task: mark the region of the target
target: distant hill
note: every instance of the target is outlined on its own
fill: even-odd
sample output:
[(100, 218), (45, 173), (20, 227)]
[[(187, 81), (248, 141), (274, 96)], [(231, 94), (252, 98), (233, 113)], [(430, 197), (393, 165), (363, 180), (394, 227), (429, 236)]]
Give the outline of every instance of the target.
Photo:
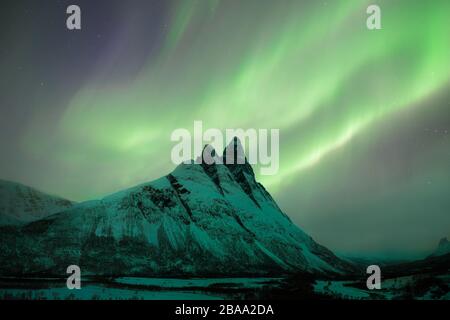
[(39, 191), (31, 187), (18, 183), (2, 180), (0, 180), (0, 225), (19, 225), (35, 221), (56, 213), (68, 209), (74, 204), (69, 200), (47, 194)]
[(437, 247), (433, 253), (429, 256), (432, 257), (440, 256), (450, 253), (450, 243), (446, 237), (443, 237), (439, 242)]

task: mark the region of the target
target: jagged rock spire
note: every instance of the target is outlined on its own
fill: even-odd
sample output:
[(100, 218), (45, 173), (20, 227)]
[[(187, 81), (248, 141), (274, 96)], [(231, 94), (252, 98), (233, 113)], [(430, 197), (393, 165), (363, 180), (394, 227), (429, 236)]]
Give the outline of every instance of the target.
[(248, 162), (243, 148), (241, 143), (238, 137), (234, 137), (228, 145), (223, 152), (223, 162), (230, 170), (234, 174), (242, 172), (248, 173), (252, 176), (254, 176), (253, 170), (251, 166)]
[(214, 159), (217, 155), (215, 148), (208, 144), (206, 144), (203, 149), (202, 152), (197, 158), (195, 162), (198, 163), (210, 165), (214, 164)]
[(215, 159), (217, 155), (215, 150), (211, 145), (207, 144), (208, 145), (205, 145), (200, 156), (201, 158), (201, 165), (207, 175), (209, 176), (216, 186), (221, 194), (224, 194), (217, 169)]
[(247, 161), (242, 145), (238, 137), (234, 137), (225, 149), (224, 148), (223, 155), (223, 159), (224, 163), (231, 164), (245, 164)]

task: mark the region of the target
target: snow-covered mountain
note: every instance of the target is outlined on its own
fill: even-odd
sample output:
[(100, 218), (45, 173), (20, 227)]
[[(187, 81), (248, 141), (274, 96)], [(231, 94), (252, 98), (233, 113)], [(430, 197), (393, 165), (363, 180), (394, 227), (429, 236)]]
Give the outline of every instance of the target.
[[(343, 273), (354, 268), (351, 264), (335, 256), (331, 251), (317, 243), (291, 221), (261, 184), (256, 181), (252, 168), (248, 163), (242, 164), (207, 165), (192, 162), (179, 165), (173, 172), (157, 180), (116, 193), (99, 200), (80, 203), (65, 211), (2, 234), (0, 244), (0, 255), (3, 262), (0, 268), (0, 273), (65, 273), (65, 268), (71, 264), (78, 264), (84, 272), (101, 275), (111, 274), (161, 276), (184, 275), (204, 276), (219, 275), (276, 274), (295, 271), (305, 271), (321, 273)], [(231, 148), (242, 152), (239, 141), (235, 139), (223, 152), (225, 159)]]
[(445, 237), (439, 241), (439, 242), (437, 247), (434, 252), (429, 256), (431, 257), (435, 257), (444, 255), (450, 253), (450, 241)]
[(18, 225), (41, 219), (49, 215), (65, 210), (74, 204), (70, 201), (62, 198), (49, 195), (27, 186), (21, 184), (3, 180), (0, 180), (0, 225)]

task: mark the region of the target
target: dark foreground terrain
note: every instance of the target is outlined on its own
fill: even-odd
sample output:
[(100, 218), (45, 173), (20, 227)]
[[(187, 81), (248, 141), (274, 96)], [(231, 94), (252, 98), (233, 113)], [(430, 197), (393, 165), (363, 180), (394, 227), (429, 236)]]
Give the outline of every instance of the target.
[(399, 300), (411, 299), (430, 300), (450, 300), (450, 254), (438, 257), (432, 257), (418, 261), (387, 266), (383, 267), (382, 288), (378, 290), (367, 290), (365, 275), (347, 276), (325, 278), (307, 273), (288, 275), (277, 277), (261, 277), (255, 278), (243, 277), (223, 278), (159, 278), (137, 277), (83, 277), (81, 290), (67, 290), (65, 277), (0, 277), (0, 299), (40, 299), (49, 300), (70, 299), (135, 300), (139, 299), (152, 300), (204, 300), (209, 299), (218, 300), (222, 299), (245, 300), (264, 300), (268, 299), (281, 300), (347, 299), (352, 300)]

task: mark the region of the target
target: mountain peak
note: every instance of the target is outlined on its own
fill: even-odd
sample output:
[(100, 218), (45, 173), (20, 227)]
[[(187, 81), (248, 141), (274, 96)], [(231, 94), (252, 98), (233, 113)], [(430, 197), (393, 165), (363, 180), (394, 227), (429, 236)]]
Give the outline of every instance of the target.
[(248, 162), (245, 153), (244, 149), (238, 137), (234, 137), (228, 145), (223, 152), (223, 162), (228, 168), (235, 176), (239, 175), (242, 173), (246, 173), (253, 177), (254, 177), (254, 173), (252, 167)]
[(238, 137), (234, 137), (223, 151), (223, 160), (225, 164), (245, 164), (247, 161), (244, 150), (240, 141)]
[(217, 155), (216, 151), (215, 151), (214, 147), (209, 144), (206, 144), (203, 149), (202, 152), (197, 158), (195, 162), (198, 163), (204, 164), (211, 165), (215, 163), (215, 159)]
[[(85, 260), (85, 271), (98, 275), (146, 275), (154, 277), (181, 275), (202, 277), (213, 274), (231, 276), (265, 275), (290, 272), (341, 273), (353, 270), (351, 265), (335, 256), (332, 252), (316, 243), (284, 214), (267, 191), (247, 172), (252, 172), (250, 163), (230, 164), (221, 165), (202, 163), (184, 163), (165, 177), (118, 192), (102, 199), (81, 203), (54, 214), (48, 219), (35, 221), (21, 227), (20, 242), (15, 237), (16, 229), (8, 229), (9, 234), (2, 234), (0, 246), (13, 248), (17, 250), (3, 250), (1, 254), (0, 275), (23, 273), (32, 272), (56, 273), (63, 269), (59, 262)], [(239, 152), (240, 143), (236, 137), (227, 149)], [(111, 250), (121, 253), (114, 258), (117, 263), (110, 264)], [(202, 151), (215, 155), (214, 149), (207, 144)]]
[(444, 237), (442, 238), (441, 238), (436, 249), (435, 250), (431, 255), (432, 257), (444, 255), (450, 253), (450, 243), (447, 238), (448, 237)]
[(448, 244), (449, 242), (447, 238), (448, 237), (443, 237), (439, 242), (439, 246), (444, 246)]

